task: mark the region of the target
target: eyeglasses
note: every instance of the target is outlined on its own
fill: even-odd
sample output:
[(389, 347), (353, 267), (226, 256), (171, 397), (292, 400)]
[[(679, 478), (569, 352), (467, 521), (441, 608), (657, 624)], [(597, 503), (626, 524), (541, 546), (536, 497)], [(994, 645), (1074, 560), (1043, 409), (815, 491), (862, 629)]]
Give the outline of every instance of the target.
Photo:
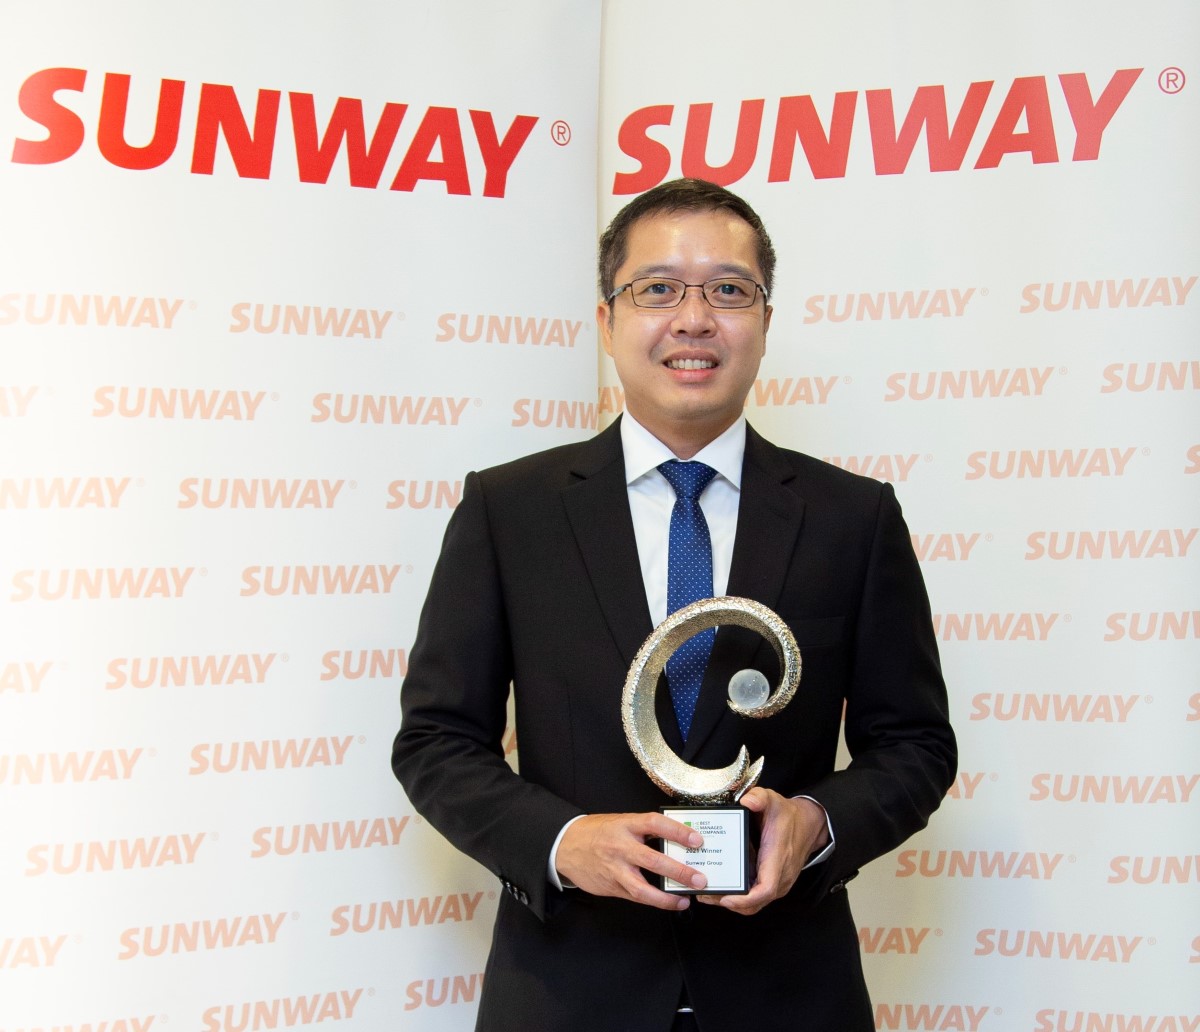
[(689, 287), (698, 287), (709, 305), (715, 309), (744, 309), (754, 305), (759, 290), (767, 297), (766, 289), (749, 278), (735, 277), (713, 278), (701, 284), (688, 284), (678, 279), (661, 277), (642, 277), (616, 288), (605, 300), (610, 302), (627, 289), (634, 305), (644, 308), (667, 309), (679, 307)]

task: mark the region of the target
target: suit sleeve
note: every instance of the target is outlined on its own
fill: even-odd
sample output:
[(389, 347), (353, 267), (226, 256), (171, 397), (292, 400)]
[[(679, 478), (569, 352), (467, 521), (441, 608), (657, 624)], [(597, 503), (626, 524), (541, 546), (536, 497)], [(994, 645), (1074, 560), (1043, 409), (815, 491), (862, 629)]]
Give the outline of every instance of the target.
[(891, 485), (883, 484), (854, 626), (853, 665), (846, 695), (845, 738), (852, 762), (806, 790), (826, 808), (836, 836), (836, 847), (819, 876), (823, 883), (840, 887), (867, 862), (890, 851), (925, 826), (953, 782), (957, 766), (956, 741), (949, 723), (946, 689), (941, 672), (927, 593), (907, 528)]
[(544, 917), (550, 902), (545, 868), (553, 841), (566, 822), (583, 812), (545, 789), (523, 780), (504, 760), (502, 744), (513, 665), (502, 578), (489, 525), (485, 493), (479, 475), (472, 473), (465, 480), (462, 499), (449, 523), (418, 626), (401, 695), (402, 723), (393, 748), (392, 767), (414, 807), (452, 844), (500, 877), (508, 893)]

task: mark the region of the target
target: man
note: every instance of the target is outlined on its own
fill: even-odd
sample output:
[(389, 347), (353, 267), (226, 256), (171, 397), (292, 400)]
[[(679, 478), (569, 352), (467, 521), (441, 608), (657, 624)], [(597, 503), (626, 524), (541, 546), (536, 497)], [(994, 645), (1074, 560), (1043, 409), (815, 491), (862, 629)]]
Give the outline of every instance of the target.
[[(924, 586), (892, 488), (769, 444), (745, 424), (743, 406), (765, 350), (775, 254), (761, 221), (743, 200), (713, 184), (679, 179), (631, 201), (601, 238), (598, 330), (624, 387), (626, 415), (598, 437), (467, 476), (461, 503), (450, 522), (411, 653), (392, 765), (415, 807), (455, 845), (497, 874), (504, 884), (476, 1027), (482, 1030), (809, 1030), (866, 1032), (874, 1026), (844, 884), (864, 865), (924, 826), (952, 782), (957, 759)], [(803, 656), (798, 695), (778, 716), (756, 722), (738, 717), (726, 707), (726, 687), (733, 672), (772, 663), (770, 645), (738, 627), (718, 630), (698, 696), (687, 703), (660, 689), (659, 721), (669, 744), (693, 767), (723, 767), (742, 745), (766, 760), (762, 783), (742, 797), (759, 826), (757, 878), (748, 894), (688, 897), (662, 892), (643, 872), (703, 888), (703, 876), (646, 843), (657, 836), (694, 848), (700, 836), (656, 811), (667, 801), (634, 760), (619, 715), (622, 682), (640, 644), (667, 613), (675, 500), (673, 460), (702, 462), (716, 471), (698, 498), (711, 541), (711, 592), (753, 598), (777, 611), (792, 628)], [(510, 680), (514, 691), (521, 774), (505, 765), (501, 746)], [(843, 709), (850, 767), (833, 770)]]

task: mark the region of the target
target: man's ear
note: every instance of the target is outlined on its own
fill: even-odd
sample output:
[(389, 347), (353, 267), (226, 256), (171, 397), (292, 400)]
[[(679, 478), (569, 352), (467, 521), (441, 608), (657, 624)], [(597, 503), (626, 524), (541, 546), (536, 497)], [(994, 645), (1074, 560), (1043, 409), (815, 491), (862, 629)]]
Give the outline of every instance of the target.
[(612, 310), (610, 305), (601, 301), (597, 306), (596, 313), (596, 321), (599, 338), (606, 353), (611, 357), (612, 353)]

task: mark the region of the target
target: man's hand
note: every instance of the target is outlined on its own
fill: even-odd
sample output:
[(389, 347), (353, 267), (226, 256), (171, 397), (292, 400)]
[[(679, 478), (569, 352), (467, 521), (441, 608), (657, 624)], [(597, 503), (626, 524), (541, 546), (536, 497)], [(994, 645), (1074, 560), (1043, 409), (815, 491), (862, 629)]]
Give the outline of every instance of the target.
[(702, 842), (700, 833), (659, 813), (603, 814), (585, 816), (573, 822), (563, 834), (556, 856), (556, 868), (559, 874), (580, 889), (595, 895), (616, 897), (666, 910), (682, 910), (688, 907), (690, 899), (661, 891), (648, 882), (641, 869), (699, 888), (706, 884), (705, 876), (646, 844), (647, 837), (668, 839), (690, 848), (698, 848)]
[(785, 797), (771, 790), (756, 786), (739, 800), (748, 809), (760, 816), (761, 832), (756, 881), (746, 895), (701, 895), (696, 898), (701, 902), (721, 906), (736, 913), (747, 915), (756, 913), (769, 903), (783, 896), (791, 889), (813, 852), (823, 848), (829, 841), (826, 813), (821, 807), (809, 799)]

